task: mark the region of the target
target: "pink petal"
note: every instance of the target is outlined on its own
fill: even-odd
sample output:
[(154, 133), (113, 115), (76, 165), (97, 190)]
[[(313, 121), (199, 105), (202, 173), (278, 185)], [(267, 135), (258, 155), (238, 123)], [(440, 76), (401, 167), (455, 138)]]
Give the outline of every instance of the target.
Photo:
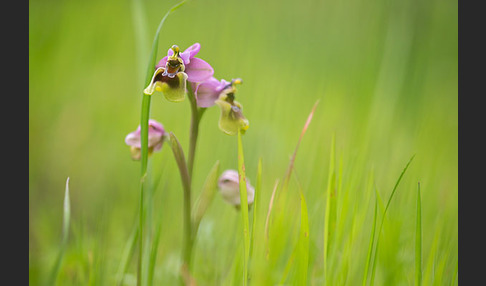
[(140, 140), (140, 130), (135, 130), (137, 131), (132, 132), (127, 135), (125, 139), (125, 143), (130, 146), (134, 146), (135, 147), (140, 148), (141, 145)]
[(200, 49), (200, 44), (198, 43), (196, 43), (186, 49), (184, 52), (185, 54), (185, 52), (189, 52), (190, 56), (190, 60), (191, 59), (198, 53)]
[(220, 92), (221, 90), (219, 89), (220, 83), (217, 79), (213, 78), (211, 78), (211, 79), (200, 84), (197, 88), (196, 93), (196, 97), (198, 106), (203, 107), (209, 107), (215, 104), (215, 100), (217, 100)]
[(193, 58), (190, 63), (186, 66), (185, 72), (188, 76), (188, 81), (193, 82), (203, 82), (209, 79), (214, 73), (214, 71), (212, 67), (205, 61), (201, 59), (197, 58)]

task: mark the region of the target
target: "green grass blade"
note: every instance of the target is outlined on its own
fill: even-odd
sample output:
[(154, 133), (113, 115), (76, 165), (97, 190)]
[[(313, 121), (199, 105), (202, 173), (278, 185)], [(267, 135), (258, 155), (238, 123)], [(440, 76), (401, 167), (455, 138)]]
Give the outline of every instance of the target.
[(457, 285), (458, 283), (457, 279), (458, 271), (458, 260), (456, 260), (456, 263), (453, 276), (452, 279), (452, 285)]
[(418, 286), (422, 285), (422, 232), (421, 201), (421, 196), (420, 183), (418, 183), (417, 194), (417, 208), (416, 221), (415, 254), (415, 285)]
[(245, 170), (243, 149), (241, 136), (241, 132), (239, 129), (238, 134), (238, 171), (239, 177), (240, 199), (240, 207), (242, 221), (243, 233), (244, 248), (243, 261), (244, 262), (243, 269), (243, 285), (247, 285), (248, 273), (249, 242), (249, 228), (248, 209), (246, 177)]
[(324, 255), (323, 259), (324, 265), (324, 272), (326, 284), (330, 281), (329, 262), (329, 252), (331, 243), (332, 233), (334, 229), (335, 223), (336, 202), (335, 195), (336, 184), (335, 163), (335, 138), (334, 133), (332, 137), (330, 156), (330, 161), (328, 177), (328, 184), (326, 192), (327, 193), (326, 208), (324, 223)]
[(173, 132), (170, 132), (170, 140), (173, 153), (179, 169), (183, 187), (183, 194), (184, 198), (183, 201), (184, 207), (183, 211), (184, 217), (183, 219), (184, 223), (184, 236), (183, 261), (187, 264), (186, 267), (190, 267), (190, 261), (192, 240), (191, 219), (191, 182), (183, 150), (181, 145), (177, 139)]
[(129, 238), (126, 244), (122, 253), (120, 265), (116, 276), (116, 285), (121, 286), (123, 283), (124, 276), (128, 268), (128, 266), (130, 259), (133, 255), (137, 241), (138, 241), (138, 225), (136, 224), (133, 229)]
[(195, 205), (193, 214), (194, 214), (193, 218), (194, 232), (196, 233), (198, 229), (201, 220), (214, 198), (217, 189), (218, 177), (220, 164), (219, 159), (214, 165), (210, 171), (206, 179), (204, 184), (200, 195)]
[(380, 240), (380, 236), (383, 225), (388, 208), (395, 193), (400, 182), (408, 168), (413, 159), (414, 159), (415, 155), (413, 155), (408, 162), (399, 177), (397, 181), (387, 202), (379, 227), (377, 241), (375, 247), (375, 252), (374, 256), (371, 270), (372, 270), (371, 276), (371, 280), (370, 285), (374, 285), (374, 281), (376, 266), (376, 262), (378, 254), (379, 244)]
[(367, 257), (366, 261), (365, 268), (362, 285), (365, 286), (367, 281), (368, 275), (369, 266), (371, 261), (372, 254), (374, 241), (375, 237), (376, 227), (377, 218), (378, 200), (378, 195), (376, 189), (375, 190), (375, 200), (374, 209), (373, 222), (370, 241), (368, 249)]
[(150, 256), (148, 268), (148, 277), (147, 281), (149, 286), (153, 285), (153, 278), (154, 274), (157, 255), (158, 248), (160, 237), (162, 227), (161, 226), (161, 222), (159, 221), (154, 238), (152, 242), (152, 247), (150, 252)]
[[(141, 185), (139, 205), (140, 210), (139, 217), (139, 252), (137, 276), (137, 286), (142, 284), (141, 278), (142, 274), (143, 247), (144, 221), (144, 183), (147, 171), (148, 157), (148, 123), (150, 115), (150, 110), (151, 96), (142, 93), (141, 120), (140, 124), (141, 130)], [(146, 87), (150, 82), (155, 66), (160, 32), (165, 21), (169, 15), (180, 7), (186, 2), (182, 0), (182, 2), (172, 7), (164, 16), (160, 22), (153, 40), (152, 48), (148, 63), (144, 86), (142, 88)]]
[(70, 217), (71, 211), (70, 205), (69, 186), (69, 178), (68, 176), (66, 183), (65, 189), (65, 193), (63, 205), (63, 245), (67, 243), (68, 236), (69, 232)]
[(260, 157), (258, 162), (257, 169), (257, 173), (255, 191), (253, 205), (253, 218), (251, 232), (250, 241), (249, 260), (251, 261), (253, 250), (254, 241), (256, 224), (257, 222), (257, 215), (259, 199), (261, 190), (262, 168), (262, 158)]
[(286, 191), (289, 181), (290, 181), (290, 177), (292, 173), (292, 168), (293, 168), (296, 156), (298, 150), (303, 137), (309, 126), (312, 120), (313, 116), (314, 113), (319, 102), (319, 100), (317, 100), (314, 105), (308, 117), (299, 137), (298, 141), (293, 154), (290, 160), (290, 161), (284, 180), (282, 190)]
[(309, 230), (308, 213), (307, 206), (301, 185), (299, 184), (299, 188), (301, 208), (301, 217), (299, 237), (297, 252), (297, 271), (296, 280), (294, 285), (307, 285), (307, 278), (309, 259)]
[(61, 242), (58, 255), (53, 268), (52, 268), (50, 276), (48, 285), (55, 285), (59, 271), (64, 255), (67, 243), (69, 231), (70, 219), (70, 212), (71, 214), (70, 208), (69, 185), (69, 176), (66, 181), (64, 198), (63, 205), (63, 225)]

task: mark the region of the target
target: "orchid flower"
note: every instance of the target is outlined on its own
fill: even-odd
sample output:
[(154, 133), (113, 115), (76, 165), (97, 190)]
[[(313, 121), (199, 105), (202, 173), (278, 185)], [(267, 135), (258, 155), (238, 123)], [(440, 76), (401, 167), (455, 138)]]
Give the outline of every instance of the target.
[(179, 102), (185, 100), (186, 88), (186, 80), (192, 83), (196, 83), (203, 82), (211, 78), (214, 73), (213, 68), (205, 61), (194, 56), (200, 51), (200, 43), (195, 43), (181, 53), (179, 47), (174, 45), (169, 49), (166, 56), (160, 60), (156, 67), (149, 86), (143, 92), (148, 95), (152, 95), (156, 91), (161, 91), (168, 100), (172, 102)]
[[(219, 192), (222, 196), (225, 201), (239, 209), (241, 201), (240, 199), (239, 180), (238, 171), (230, 169), (222, 173), (218, 180), (218, 184)], [(250, 183), (248, 178), (246, 178), (247, 190), (248, 206), (252, 205), (254, 200), (255, 189)]]
[[(148, 123), (148, 154), (149, 156), (155, 151), (161, 150), (164, 141), (166, 137), (166, 132), (162, 124), (152, 119), (150, 119)], [(125, 143), (130, 146), (131, 156), (133, 160), (140, 160), (141, 156), (141, 129), (140, 124), (137, 129), (127, 135), (125, 139)]]
[(239, 130), (243, 133), (249, 128), (249, 122), (243, 114), (241, 109), (243, 108), (241, 104), (235, 100), (235, 95), (236, 89), (235, 85), (242, 83), (241, 79), (233, 79), (221, 92), (217, 100), (214, 102), (220, 107), (221, 111), (219, 122), (219, 128), (225, 133), (229, 135), (237, 135)]
[(213, 77), (199, 84), (194, 88), (197, 102), (197, 106), (205, 108), (210, 107), (214, 105), (216, 100), (218, 99), (221, 92), (226, 88), (231, 87), (231, 83), (223, 79), (220, 80), (220, 81)]

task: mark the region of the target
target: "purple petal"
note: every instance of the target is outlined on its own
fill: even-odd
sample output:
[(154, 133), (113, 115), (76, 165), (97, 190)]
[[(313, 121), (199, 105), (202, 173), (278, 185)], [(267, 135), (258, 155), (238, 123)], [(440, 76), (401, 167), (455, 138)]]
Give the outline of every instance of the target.
[(200, 49), (200, 44), (198, 43), (196, 43), (186, 49), (184, 52), (184, 53), (189, 52), (190, 56), (190, 60), (191, 59), (198, 53)]
[(127, 145), (135, 147), (140, 148), (141, 144), (140, 143), (140, 130), (137, 129), (137, 130), (128, 134), (125, 139), (125, 142)]
[(221, 85), (219, 81), (214, 78), (212, 78), (198, 85), (198, 86), (196, 90), (196, 97), (198, 106), (203, 107), (209, 107), (215, 104), (215, 100), (217, 100), (220, 92), (221, 90), (220, 85)]
[(191, 57), (190, 56), (190, 52), (186, 52), (186, 51), (184, 52), (179, 54), (179, 55), (182, 59), (184, 63), (184, 65), (188, 65), (190, 62)]
[(185, 71), (188, 76), (188, 81), (193, 82), (203, 82), (209, 79), (214, 73), (214, 69), (205, 61), (201, 59), (197, 58), (193, 58), (189, 64), (186, 67)]
[(162, 124), (161, 123), (156, 121), (152, 119), (149, 119), (148, 123), (149, 127), (153, 127), (151, 128), (149, 128), (149, 133), (153, 132), (156, 133), (163, 135), (165, 134), (165, 130)]

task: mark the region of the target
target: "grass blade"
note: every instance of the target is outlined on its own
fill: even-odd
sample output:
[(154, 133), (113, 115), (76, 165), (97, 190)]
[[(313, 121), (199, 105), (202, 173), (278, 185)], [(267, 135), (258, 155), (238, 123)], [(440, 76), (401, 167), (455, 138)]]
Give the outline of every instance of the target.
[(373, 222), (370, 241), (368, 249), (367, 257), (366, 261), (365, 268), (362, 285), (365, 286), (367, 281), (368, 275), (369, 266), (371, 262), (373, 247), (375, 237), (376, 227), (377, 218), (378, 200), (378, 195), (376, 189), (375, 190), (375, 200), (374, 209)]
[(59, 251), (58, 256), (55, 263), (50, 276), (48, 285), (56, 285), (56, 281), (58, 274), (64, 255), (67, 243), (69, 231), (70, 219), (70, 209), (69, 186), (69, 176), (66, 181), (64, 198), (63, 205), (63, 225), (61, 242)]
[(245, 170), (243, 149), (241, 136), (241, 129), (238, 132), (238, 171), (239, 177), (240, 199), (241, 212), (243, 231), (244, 248), (243, 261), (244, 262), (243, 269), (243, 285), (247, 285), (248, 273), (249, 242), (249, 226), (248, 211), (247, 186)]
[(420, 183), (418, 183), (417, 194), (417, 207), (416, 226), (415, 249), (415, 285), (418, 286), (422, 285), (422, 229), (421, 220), (422, 222), (421, 213), (421, 198)]
[(378, 232), (378, 236), (376, 245), (375, 246), (375, 252), (374, 256), (371, 271), (372, 269), (370, 285), (374, 285), (374, 278), (376, 267), (376, 262), (378, 254), (379, 244), (380, 240), (380, 236), (384, 221), (388, 208), (395, 193), (400, 182), (413, 159), (414, 159), (415, 155), (413, 155), (403, 170), (398, 179), (396, 183), (388, 200), (381, 220), (380, 225)]
[(184, 210), (183, 209), (184, 217), (183, 219), (184, 223), (184, 235), (183, 260), (186, 265), (184, 269), (190, 269), (190, 260), (192, 248), (192, 241), (191, 218), (191, 182), (187, 167), (185, 158), (183, 150), (181, 145), (175, 136), (173, 132), (170, 132), (170, 140), (173, 153), (179, 169), (183, 187), (184, 199), (183, 198)]
[(285, 176), (283, 185), (282, 189), (285, 191), (287, 187), (289, 182), (296, 156), (299, 147), (302, 139), (311, 121), (316, 108), (319, 102), (319, 100), (317, 100), (314, 105), (308, 117), (299, 137), (296, 147), (292, 156)]
[(330, 281), (329, 278), (329, 253), (331, 242), (332, 232), (334, 229), (335, 224), (336, 208), (336, 204), (335, 193), (336, 185), (335, 162), (335, 138), (333, 134), (331, 145), (330, 162), (328, 177), (326, 208), (324, 223), (324, 273), (326, 284)]
[[(142, 272), (143, 237), (144, 219), (144, 183), (147, 171), (148, 157), (148, 122), (150, 114), (150, 110), (151, 96), (142, 93), (141, 122), (140, 124), (141, 128), (141, 187), (139, 205), (140, 210), (139, 217), (139, 253), (137, 274), (137, 285), (142, 285)], [(172, 7), (164, 16), (160, 22), (153, 40), (152, 48), (146, 72), (145, 83), (142, 89), (146, 87), (150, 82), (155, 66), (160, 32), (165, 21), (169, 15), (183, 5), (186, 1), (183, 1)]]
[(274, 201), (275, 197), (276, 191), (279, 185), (279, 180), (277, 179), (274, 186), (270, 200), (266, 218), (265, 227), (265, 238), (267, 243), (268, 243), (269, 235), (269, 220), (273, 206)]
[(123, 283), (124, 276), (128, 268), (128, 266), (130, 259), (133, 255), (138, 238), (138, 225), (135, 225), (125, 247), (123, 251), (119, 269), (116, 276), (116, 285), (121, 286)]
[(261, 190), (262, 164), (262, 158), (260, 157), (258, 162), (257, 169), (257, 174), (255, 190), (253, 205), (253, 217), (251, 233), (250, 241), (249, 260), (251, 260), (252, 255), (253, 251), (253, 247), (255, 234), (255, 226), (257, 222), (257, 214), (258, 208), (257, 206), (259, 202), (259, 198)]
[(155, 236), (152, 242), (152, 246), (150, 254), (148, 269), (148, 277), (147, 281), (149, 286), (153, 285), (153, 279), (155, 268), (157, 254), (160, 237), (161, 229), (162, 229), (160, 220), (159, 222), (156, 231)]
[(200, 195), (195, 205), (193, 218), (194, 232), (196, 233), (198, 229), (201, 220), (210, 204), (214, 198), (217, 188), (218, 178), (220, 163), (221, 162), (217, 161), (212, 168), (209, 173), (206, 179), (204, 184)]
[(307, 206), (303, 192), (300, 182), (298, 182), (300, 196), (301, 210), (301, 217), (299, 237), (297, 252), (297, 273), (296, 280), (294, 285), (307, 285), (307, 277), (309, 258), (309, 230), (308, 213)]

